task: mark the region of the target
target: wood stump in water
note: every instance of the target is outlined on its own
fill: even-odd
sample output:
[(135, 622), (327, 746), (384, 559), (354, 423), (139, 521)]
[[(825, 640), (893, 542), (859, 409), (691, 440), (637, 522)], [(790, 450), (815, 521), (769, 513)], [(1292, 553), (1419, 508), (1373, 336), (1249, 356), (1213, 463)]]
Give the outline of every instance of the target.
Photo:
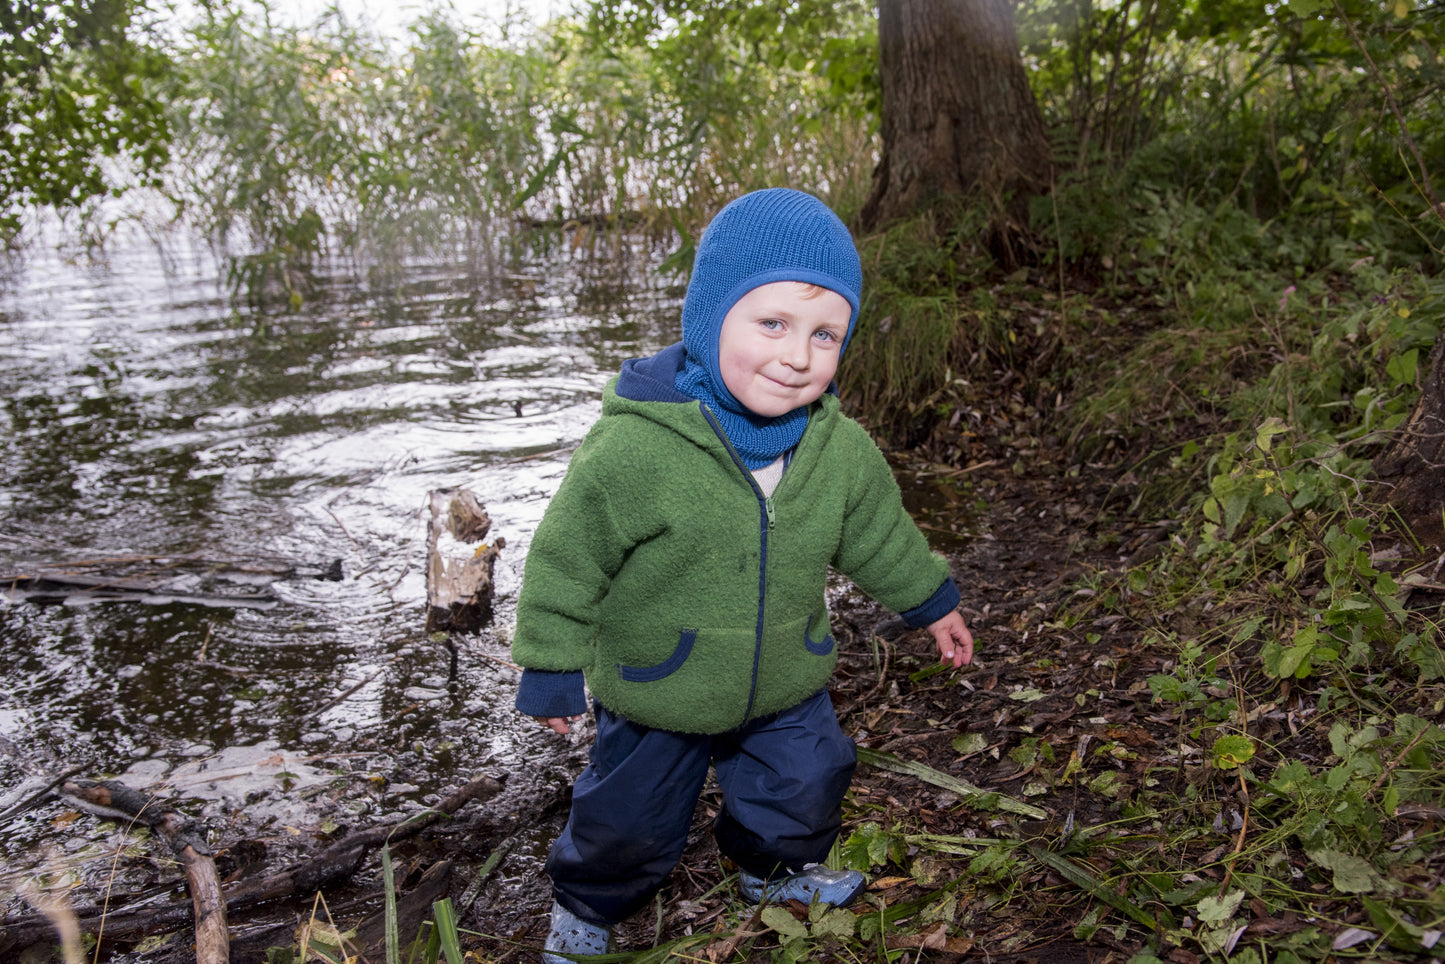
[(495, 560), (506, 541), (499, 537), (489, 544), (484, 541), (490, 529), (491, 520), (477, 497), (468, 489), (444, 489), (430, 491), (427, 576), (428, 604), (426, 626), (428, 632), (445, 631), (475, 633), (492, 618), (493, 572)]

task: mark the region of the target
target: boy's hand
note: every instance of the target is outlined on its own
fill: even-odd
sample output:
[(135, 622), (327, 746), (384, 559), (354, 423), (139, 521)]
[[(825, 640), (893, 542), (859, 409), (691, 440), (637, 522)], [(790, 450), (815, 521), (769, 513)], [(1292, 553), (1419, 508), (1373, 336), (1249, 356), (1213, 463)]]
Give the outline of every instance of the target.
[(568, 735), (570, 732), (569, 720), (573, 722), (580, 720), (582, 718), (580, 715), (571, 717), (552, 717), (548, 718), (534, 717), (537, 721), (560, 735)]
[(960, 613), (954, 611), (927, 627), (935, 641), (943, 662), (950, 663), (956, 668), (971, 662), (973, 653), (973, 638)]

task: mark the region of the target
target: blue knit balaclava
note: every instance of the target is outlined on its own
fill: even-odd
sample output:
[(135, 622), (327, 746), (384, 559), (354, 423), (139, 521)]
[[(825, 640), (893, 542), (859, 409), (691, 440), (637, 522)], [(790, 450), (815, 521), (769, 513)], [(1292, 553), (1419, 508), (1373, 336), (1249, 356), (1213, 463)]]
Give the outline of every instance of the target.
[(755, 415), (734, 398), (723, 382), (718, 363), (719, 339), (724, 318), (737, 301), (753, 289), (772, 282), (791, 281), (818, 285), (845, 297), (852, 310), (841, 351), (845, 349), (858, 317), (862, 279), (861, 264), (851, 234), (833, 211), (817, 198), (793, 189), (773, 188), (747, 194), (726, 205), (707, 227), (698, 246), (681, 316), (686, 362), (673, 381), (678, 390), (705, 403), (716, 415), (738, 455), (751, 470), (766, 466), (798, 444), (809, 417), (805, 406), (773, 419)]

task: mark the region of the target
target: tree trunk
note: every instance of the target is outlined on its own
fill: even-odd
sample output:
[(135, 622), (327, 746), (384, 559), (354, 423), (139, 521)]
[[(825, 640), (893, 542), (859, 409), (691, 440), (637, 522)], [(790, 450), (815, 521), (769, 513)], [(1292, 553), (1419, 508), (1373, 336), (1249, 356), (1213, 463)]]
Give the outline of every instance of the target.
[(864, 230), (872, 230), (891, 221), (920, 213), (945, 196), (969, 195), (986, 199), (1005, 220), (1019, 221), (1024, 200), (1048, 189), (1051, 154), (1041, 115), (1024, 71), (1013, 18), (1012, 0), (879, 0), (879, 35), (882, 96), (882, 154), (860, 217)]
[(1389, 500), (1420, 541), (1438, 546), (1445, 544), (1445, 525), (1442, 521), (1442, 513), (1445, 509), (1445, 337), (1437, 340), (1430, 354), (1429, 367), (1416, 408), (1389, 451), (1375, 461), (1375, 475), (1391, 486)]

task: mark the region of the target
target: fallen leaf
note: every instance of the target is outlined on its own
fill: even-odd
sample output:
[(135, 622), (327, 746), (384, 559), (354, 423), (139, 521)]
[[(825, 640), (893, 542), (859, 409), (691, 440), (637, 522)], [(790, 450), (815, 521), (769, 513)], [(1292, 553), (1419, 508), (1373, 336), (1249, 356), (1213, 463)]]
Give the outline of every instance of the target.
[(1332, 949), (1337, 951), (1346, 950), (1366, 941), (1373, 940), (1378, 936), (1372, 932), (1358, 928), (1351, 927), (1339, 932), (1332, 943)]
[(911, 883), (913, 878), (900, 876), (892, 876), (879, 878), (868, 885), (868, 890), (882, 890)]

